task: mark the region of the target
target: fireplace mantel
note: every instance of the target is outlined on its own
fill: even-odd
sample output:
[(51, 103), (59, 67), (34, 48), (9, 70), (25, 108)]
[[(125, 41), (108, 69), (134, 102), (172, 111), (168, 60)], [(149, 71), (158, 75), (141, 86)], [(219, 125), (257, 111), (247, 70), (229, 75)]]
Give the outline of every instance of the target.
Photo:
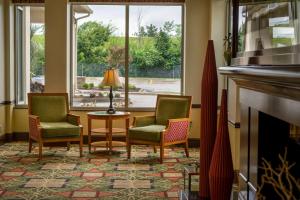
[[(295, 125), (300, 127), (300, 66), (232, 66), (230, 67), (223, 67), (219, 68), (219, 72), (234, 80), (240, 89), (239, 95), (241, 112), (240, 115), (241, 122), (240, 135), (240, 172), (239, 176), (240, 188), (239, 199), (246, 200), (250, 200), (254, 199), (261, 180), (261, 171), (259, 168), (263, 157), (275, 163), (278, 157), (287, 146), (290, 151), (300, 153), (300, 144), (291, 146), (289, 137), (290, 131), (290, 125)], [(270, 199), (275, 199), (271, 191), (265, 191), (265, 195)], [(300, 163), (297, 156), (295, 162)], [(299, 171), (300, 165), (295, 167)], [(298, 179), (300, 174), (296, 174)]]
[(292, 99), (300, 101), (300, 66), (231, 66), (227, 67), (223, 67), (219, 68), (219, 73), (226, 75), (232, 79), (236, 82), (238, 86), (259, 91)]

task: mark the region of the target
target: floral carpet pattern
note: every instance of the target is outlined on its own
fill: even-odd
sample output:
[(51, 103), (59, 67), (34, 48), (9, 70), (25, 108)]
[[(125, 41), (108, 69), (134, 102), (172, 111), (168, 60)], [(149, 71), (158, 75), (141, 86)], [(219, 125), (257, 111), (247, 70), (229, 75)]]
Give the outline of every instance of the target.
[(132, 147), (132, 159), (128, 161), (126, 157), (126, 152), (124, 147), (115, 148), (111, 155), (99, 148), (95, 153), (89, 154), (86, 146), (84, 148), (84, 156), (80, 158), (78, 145), (71, 146), (69, 151), (64, 147), (43, 147), (43, 158), (40, 162), (37, 158), (37, 146), (33, 149), (32, 153), (28, 153), (28, 144), (25, 142), (16, 142), (12, 143), (7, 143), (0, 146), (0, 199), (24, 199), (28, 200), (39, 199), (116, 199), (145, 199), (149, 200), (164, 199), (178, 199), (178, 191), (183, 188), (183, 170), (184, 166), (192, 165), (199, 160), (199, 149), (194, 149), (190, 148), (190, 158), (186, 158), (184, 152), (183, 148), (174, 147), (165, 149), (165, 158), (163, 164), (159, 164), (159, 151), (155, 154), (152, 147), (136, 146)]

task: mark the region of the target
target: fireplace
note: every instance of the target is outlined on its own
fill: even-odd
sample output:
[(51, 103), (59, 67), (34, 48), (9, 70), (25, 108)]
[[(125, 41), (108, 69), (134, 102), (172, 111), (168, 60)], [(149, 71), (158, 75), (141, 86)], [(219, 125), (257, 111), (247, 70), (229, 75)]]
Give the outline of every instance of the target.
[[(291, 170), (291, 174), (295, 177), (300, 177), (300, 147), (299, 134), (292, 118), (292, 113), (289, 112), (290, 109), (299, 109), (294, 111), (300, 112), (300, 102), (294, 101), (289, 99), (242, 88), (240, 92), (241, 114), (241, 146), (240, 150), (241, 159), (240, 180), (241, 186), (240, 195), (240, 199), (254, 199), (257, 191), (258, 187), (262, 186), (262, 176), (265, 172), (262, 168), (263, 158), (270, 163), (275, 170), (281, 163), (279, 158), (279, 154), (283, 156), (287, 150), (287, 159), (291, 164), (295, 163)], [(269, 184), (265, 184), (260, 193), (268, 199), (277, 199), (278, 197), (273, 188)], [(299, 196), (299, 192), (294, 186), (294, 191), (295, 195)]]
[[(239, 182), (240, 186), (239, 195), (239, 199), (246, 200), (256, 199), (258, 193), (266, 197), (266, 199), (280, 199), (272, 187), (268, 184), (265, 184), (260, 191), (262, 184), (262, 178), (265, 172), (261, 167), (263, 166), (263, 159), (271, 164), (274, 169), (278, 167), (281, 162), (279, 158), (279, 154), (284, 156), (287, 151), (286, 160), (291, 164), (295, 163), (290, 172), (296, 179), (300, 180), (300, 133), (299, 129), (300, 125), (300, 68), (296, 66), (292, 67), (264, 66), (239, 66), (233, 67), (224, 67), (220, 69), (221, 73), (227, 75), (235, 81), (240, 88), (240, 120), (241, 125), (240, 130), (240, 165)], [(297, 198), (300, 198), (300, 189), (294, 186), (293, 193)], [(287, 184), (285, 179), (283, 179), (284, 184)]]

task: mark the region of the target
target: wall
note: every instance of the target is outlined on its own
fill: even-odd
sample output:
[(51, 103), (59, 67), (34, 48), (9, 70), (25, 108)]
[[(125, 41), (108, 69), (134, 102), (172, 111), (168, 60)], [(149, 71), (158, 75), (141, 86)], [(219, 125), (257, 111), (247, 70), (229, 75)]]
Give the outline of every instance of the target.
[(191, 0), (187, 0), (185, 14), (186, 14), (185, 21), (185, 29), (186, 27), (185, 36), (185, 88), (185, 94), (193, 96), (193, 104), (201, 104), (201, 81), (205, 55), (207, 43), (210, 36), (210, 1)]
[[(67, 82), (68, 83), (68, 47), (66, 40), (69, 40), (68, 34), (69, 20), (67, 19), (68, 13), (68, 9), (66, 5), (66, 1), (56, 0), (46, 0), (45, 6), (46, 37), (46, 69), (45, 73), (46, 81), (46, 92), (68, 92)], [(193, 95), (193, 103), (200, 104), (200, 88), (202, 71), (206, 49), (207, 42), (209, 38), (210, 30), (209, 26), (210, 10), (210, 2), (208, 1), (187, 0), (185, 14), (186, 12), (185, 23), (186, 30), (185, 35), (186, 40), (185, 47), (185, 95)], [(27, 132), (27, 111), (23, 109), (15, 109), (13, 114), (14, 118), (14, 132)], [(193, 124), (192, 131), (190, 138), (200, 138), (200, 109), (192, 109), (192, 118)], [(82, 117), (83, 124), (86, 128), (86, 112), (82, 111), (80, 112), (74, 112)], [(56, 16), (52, 16), (54, 12)], [(133, 115), (137, 114), (141, 113), (133, 113)]]
[[(224, 64), (223, 51), (224, 53), (223, 40), (226, 34), (227, 25), (226, 24), (227, 19), (226, 8), (226, 0), (211, 0), (211, 39), (214, 40), (214, 43), (217, 67), (222, 67)], [(232, 80), (229, 80), (228, 85), (229, 85), (228, 90), (228, 108), (229, 132), (234, 169), (237, 170), (239, 169), (239, 165), (240, 133), (240, 129), (236, 127), (236, 123), (239, 119), (239, 113), (237, 95), (238, 97), (238, 89), (233, 85), (235, 85)], [(218, 77), (219, 85), (219, 97), (220, 97), (222, 89), (227, 87), (227, 81), (224, 76), (219, 74), (219, 79)], [(221, 100), (222, 99), (219, 98), (219, 105)]]
[(70, 26), (69, 7), (67, 4), (68, 0), (46, 0), (45, 3), (45, 92), (68, 92), (69, 88), (69, 59), (70, 61), (69, 52), (69, 44), (70, 36), (69, 32)]
[(0, 138), (2, 138), (4, 136), (5, 132), (4, 133), (5, 125), (5, 106), (3, 105), (5, 97), (5, 71), (4, 52), (5, 47), (4, 42), (5, 38), (4, 37), (4, 0), (0, 0)]

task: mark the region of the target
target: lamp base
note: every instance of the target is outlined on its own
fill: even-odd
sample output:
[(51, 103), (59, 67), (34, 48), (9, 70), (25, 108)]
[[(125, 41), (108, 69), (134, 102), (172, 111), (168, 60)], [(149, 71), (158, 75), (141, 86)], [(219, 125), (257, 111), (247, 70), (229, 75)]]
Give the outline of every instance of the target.
[(115, 114), (116, 112), (117, 111), (113, 108), (109, 108), (107, 111), (108, 114)]

